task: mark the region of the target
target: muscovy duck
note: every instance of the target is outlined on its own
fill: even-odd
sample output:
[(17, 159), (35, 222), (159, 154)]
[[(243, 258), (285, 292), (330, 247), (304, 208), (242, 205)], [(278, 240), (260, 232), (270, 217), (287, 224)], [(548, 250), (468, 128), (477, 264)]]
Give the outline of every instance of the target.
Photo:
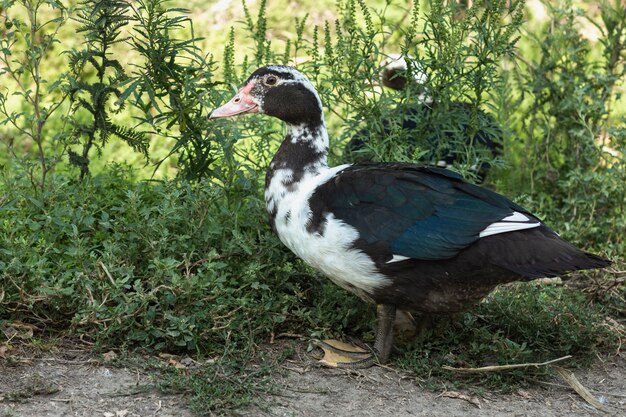
[(335, 343), (325, 346), (340, 356), (326, 361), (327, 365), (345, 367), (367, 367), (378, 361), (385, 364), (390, 355), (396, 310), (432, 313), (444, 313), (462, 311), (483, 298), (499, 284), (513, 281), (555, 276), (574, 270), (606, 267), (610, 261), (578, 249), (562, 239), (533, 214), (501, 195), (463, 180), (460, 176), (445, 169), (402, 163), (351, 164), (329, 167), (327, 163), (329, 144), (321, 100), (309, 80), (294, 68), (275, 65), (258, 68), (229, 102), (213, 111), (209, 117), (214, 119), (259, 112), (286, 122), (287, 134), (269, 166), (265, 184), (265, 201), (270, 223), (282, 242), (298, 256), (322, 272), (338, 285), (377, 305), (378, 328), (372, 352)]
[[(440, 126), (433, 125), (438, 122), (431, 119), (431, 114), (438, 105), (423, 88), (414, 100), (408, 100), (395, 107), (393, 113), (400, 116), (402, 130), (421, 135), (425, 138), (421, 142), (414, 136), (408, 136), (405, 142), (400, 144), (405, 148), (408, 157), (413, 154), (415, 148), (419, 143), (426, 152), (420, 157), (419, 162), (435, 164), (440, 167), (446, 167), (464, 159), (469, 148), (495, 158), (502, 154), (501, 140), (503, 133), (497, 121), (490, 115), (480, 109), (475, 109), (476, 124), (480, 127), (473, 136), (469, 133), (473, 115), (473, 106), (465, 102), (450, 102), (448, 109), (450, 114), (454, 116), (454, 125), (443, 131)], [(399, 91), (404, 90), (409, 83), (407, 60), (401, 54), (391, 54), (380, 63), (380, 75), (383, 86)], [(370, 162), (373, 156), (367, 149), (367, 143), (371, 142), (373, 133), (365, 128), (360, 130), (350, 139), (345, 148), (345, 154), (349, 161)], [(487, 161), (478, 160), (473, 168), (479, 182), (483, 182), (491, 166)], [(427, 75), (414, 62), (412, 82), (421, 87), (427, 80)], [(384, 120), (383, 125), (384, 134), (388, 135), (393, 129), (390, 120)]]

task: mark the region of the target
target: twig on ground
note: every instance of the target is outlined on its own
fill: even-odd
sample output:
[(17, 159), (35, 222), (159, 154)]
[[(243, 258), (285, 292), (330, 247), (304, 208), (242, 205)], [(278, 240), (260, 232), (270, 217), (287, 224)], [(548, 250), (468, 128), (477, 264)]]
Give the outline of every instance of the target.
[(529, 367), (538, 367), (547, 365), (568, 359), (572, 357), (571, 354), (563, 357), (552, 360), (546, 362), (538, 363), (532, 363), (510, 364), (506, 365), (490, 366), (475, 368), (457, 368), (444, 365), (443, 364), (442, 368), (448, 370), (463, 373), (471, 373), (492, 372), (506, 370)]
[[(564, 388), (568, 388), (569, 386), (567, 385), (556, 383), (534, 379), (530, 379), (528, 380), (536, 383), (553, 387)], [(591, 392), (602, 395), (615, 397), (622, 398), (626, 398), (626, 395), (622, 394), (608, 392), (606, 391), (602, 391), (594, 389), (587, 389)]]

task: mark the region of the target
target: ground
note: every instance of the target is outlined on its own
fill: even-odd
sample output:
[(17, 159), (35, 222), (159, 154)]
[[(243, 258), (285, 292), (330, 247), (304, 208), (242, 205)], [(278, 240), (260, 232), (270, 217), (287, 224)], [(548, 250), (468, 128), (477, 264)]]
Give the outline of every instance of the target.
[[(487, 393), (477, 396), (468, 392), (442, 391), (434, 392), (421, 387), (418, 382), (389, 367), (375, 367), (360, 371), (350, 371), (320, 368), (310, 356), (302, 352), (283, 363), (275, 375), (278, 392), (258, 398), (255, 405), (234, 411), (216, 410), (216, 414), (252, 416), (443, 416), (570, 416), (626, 416), (626, 359), (617, 356), (608, 361), (597, 362), (591, 369), (575, 371), (578, 380), (607, 408), (608, 412), (598, 411), (588, 404), (562, 380), (556, 378), (510, 395)], [(80, 349), (64, 348), (35, 358), (0, 359), (0, 417), (58, 417), (65, 416), (138, 417), (189, 417), (193, 415), (187, 406), (189, 400), (181, 395), (165, 395), (155, 388), (158, 375), (137, 364), (142, 361), (125, 361), (111, 360), (107, 356), (89, 354)], [(185, 364), (185, 358), (169, 359), (172, 364)]]

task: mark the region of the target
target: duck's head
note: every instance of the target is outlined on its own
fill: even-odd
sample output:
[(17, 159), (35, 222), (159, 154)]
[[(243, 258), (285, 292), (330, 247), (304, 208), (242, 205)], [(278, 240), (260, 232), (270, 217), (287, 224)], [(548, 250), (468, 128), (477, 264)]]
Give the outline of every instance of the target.
[[(405, 89), (408, 81), (409, 67), (407, 60), (402, 54), (390, 54), (380, 62), (380, 73), (382, 84), (387, 87), (399, 91)], [(415, 82), (420, 85), (426, 83), (428, 79), (427, 75), (423, 72), (420, 65), (412, 61), (412, 76)]]
[(226, 104), (216, 109), (208, 117), (212, 119), (229, 117), (251, 113), (262, 113), (278, 118), (289, 124), (298, 125), (306, 124), (311, 125), (319, 124), (323, 117), (322, 104), (320, 99), (310, 81), (296, 69), (287, 66), (272, 65), (262, 67), (253, 72), (234, 97)]

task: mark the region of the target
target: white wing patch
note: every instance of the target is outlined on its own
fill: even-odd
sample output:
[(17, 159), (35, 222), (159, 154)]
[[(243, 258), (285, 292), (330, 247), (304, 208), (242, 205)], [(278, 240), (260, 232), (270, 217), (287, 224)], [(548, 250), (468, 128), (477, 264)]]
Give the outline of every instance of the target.
[(514, 212), (512, 215), (508, 216), (497, 222), (491, 224), (482, 231), (480, 232), (479, 237), (485, 237), (497, 234), (532, 228), (540, 226), (540, 222), (535, 221), (522, 213), (518, 212)]
[(400, 255), (393, 254), (393, 258), (385, 263), (388, 264), (402, 261), (407, 260), (412, 258)]

